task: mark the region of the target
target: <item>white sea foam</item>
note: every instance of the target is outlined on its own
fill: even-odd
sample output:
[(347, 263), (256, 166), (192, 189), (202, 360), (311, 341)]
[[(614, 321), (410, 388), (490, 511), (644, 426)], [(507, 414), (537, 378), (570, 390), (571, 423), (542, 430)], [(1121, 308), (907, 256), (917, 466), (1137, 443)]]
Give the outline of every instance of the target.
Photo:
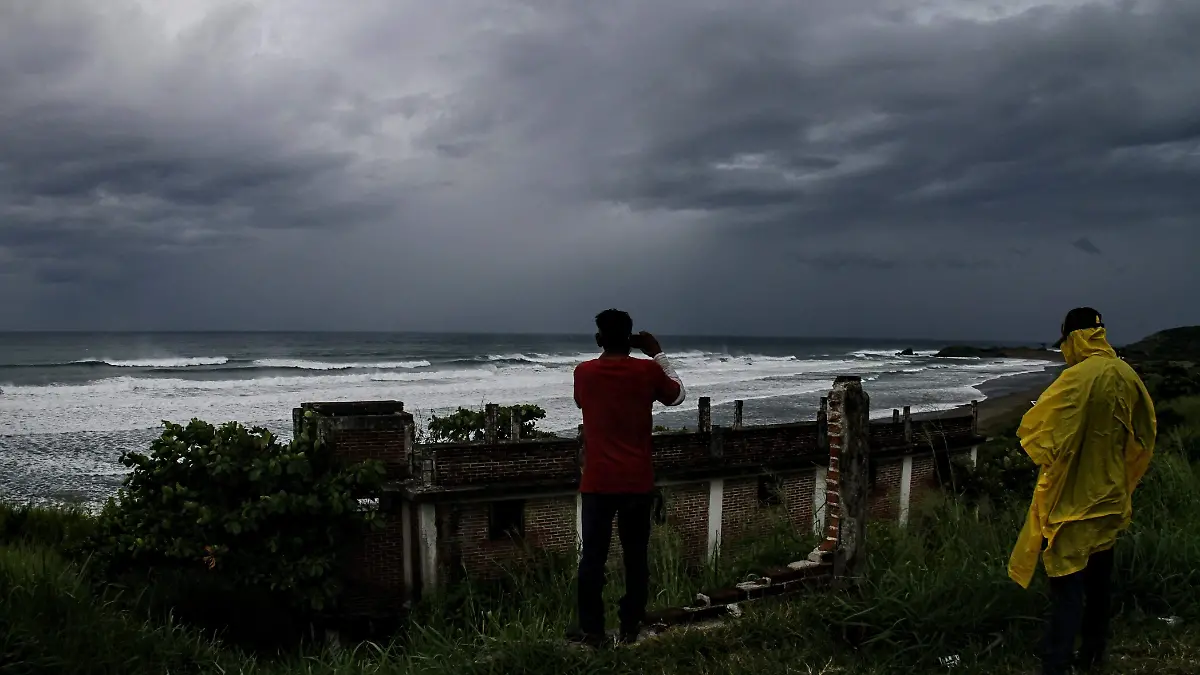
[[(393, 399), (405, 401), (410, 410), (445, 410), (491, 402), (503, 404), (535, 401), (547, 411), (544, 427), (553, 430), (573, 429), (579, 422), (579, 413), (572, 399), (572, 369), (567, 362), (554, 367), (534, 363), (509, 365), (481, 363), (471, 367), (441, 370), (417, 370), (415, 366), (366, 372), (315, 371), (307, 375), (217, 379), (115, 377), (86, 383), (6, 387), (0, 402), (0, 434), (21, 435), (127, 431), (157, 427), (161, 420), (184, 421), (196, 416), (214, 422), (237, 420), (253, 424), (286, 425), (291, 409), (304, 401)], [(863, 375), (873, 400), (912, 399), (908, 404), (935, 403), (954, 406), (981, 396), (974, 386), (1002, 375), (1041, 371), (1047, 364), (1037, 361), (961, 362), (942, 370), (908, 368), (897, 374), (891, 359), (873, 361), (856, 358), (814, 360), (756, 356), (732, 357), (689, 352), (673, 359), (690, 392), (685, 408), (694, 409), (699, 396), (710, 396), (714, 401), (753, 400), (796, 396), (826, 389), (835, 375), (853, 373)], [(875, 380), (880, 374), (890, 372), (887, 378)]]
[(263, 368), (293, 369), (322, 371), (360, 369), (377, 369), (381, 370), (396, 369), (411, 369), (431, 366), (430, 362), (426, 360), (393, 361), (373, 362), (330, 362), (296, 359), (259, 359), (254, 361), (252, 365)]
[(172, 357), (120, 360), (104, 358), (100, 359), (85, 359), (73, 362), (77, 364), (89, 364), (106, 365), (114, 367), (165, 368), (181, 368), (201, 366), (222, 365), (228, 363), (228, 358), (224, 356), (216, 356), (212, 357)]

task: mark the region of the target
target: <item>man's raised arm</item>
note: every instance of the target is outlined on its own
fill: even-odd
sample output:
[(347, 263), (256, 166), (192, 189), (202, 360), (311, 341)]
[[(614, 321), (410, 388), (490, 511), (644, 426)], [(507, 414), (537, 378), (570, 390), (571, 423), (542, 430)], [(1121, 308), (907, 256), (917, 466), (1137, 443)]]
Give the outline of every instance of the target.
[(662, 372), (662, 377), (656, 387), (656, 396), (658, 401), (668, 406), (678, 406), (686, 399), (686, 390), (681, 379), (666, 356), (656, 338), (652, 334), (643, 331), (634, 337), (633, 344), (641, 349), (643, 353), (652, 358), (658, 365)]

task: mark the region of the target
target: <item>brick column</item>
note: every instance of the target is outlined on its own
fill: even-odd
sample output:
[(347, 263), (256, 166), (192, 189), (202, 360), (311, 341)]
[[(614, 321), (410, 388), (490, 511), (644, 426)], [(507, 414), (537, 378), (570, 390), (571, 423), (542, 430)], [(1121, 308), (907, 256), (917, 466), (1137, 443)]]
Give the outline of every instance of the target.
[(826, 527), (825, 536), (814, 553), (820, 559), (834, 558), (835, 568), (846, 576), (856, 576), (862, 571), (865, 560), (865, 530), (867, 507), (867, 461), (869, 430), (869, 400), (861, 385), (861, 378), (854, 376), (841, 376), (836, 379), (828, 400), (827, 424), (829, 449), (829, 465), (826, 475), (825, 487)]

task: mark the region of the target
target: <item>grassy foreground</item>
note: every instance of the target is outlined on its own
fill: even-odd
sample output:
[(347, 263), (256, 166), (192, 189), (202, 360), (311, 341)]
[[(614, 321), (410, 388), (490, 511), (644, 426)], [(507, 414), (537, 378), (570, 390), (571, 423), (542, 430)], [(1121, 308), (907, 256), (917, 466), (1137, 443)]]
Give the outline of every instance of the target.
[[(1027, 593), (1006, 579), (1005, 564), (1024, 512), (1026, 493), (1009, 500), (974, 502), (934, 496), (923, 504), (906, 530), (876, 522), (870, 534), (870, 582), (858, 592), (821, 592), (797, 599), (747, 605), (745, 616), (710, 629), (681, 629), (639, 646), (595, 652), (566, 648), (558, 638), (571, 617), (573, 569), (559, 560), (514, 576), (502, 587), (467, 587), (418, 607), (404, 633), (389, 643), (367, 642), (338, 648), (316, 639), (279, 653), (249, 652), (148, 608), (134, 590), (97, 586), (86, 565), (59, 552), (88, 523), (85, 515), (64, 511), (9, 507), (0, 514), (0, 672), (6, 673), (557, 673), (873, 673), (912, 672), (1027, 673), (1045, 605), (1043, 578)], [(1200, 472), (1200, 430), (1186, 425), (1169, 431), (1135, 500), (1135, 525), (1119, 545), (1113, 672), (1200, 673)], [(741, 578), (756, 559), (778, 562), (792, 554), (802, 554), (810, 543), (783, 530), (763, 531), (758, 549), (697, 579), (686, 577), (670, 533), (656, 532), (654, 574), (657, 606), (680, 603), (705, 586)], [(610, 599), (619, 595), (619, 584), (609, 583)]]

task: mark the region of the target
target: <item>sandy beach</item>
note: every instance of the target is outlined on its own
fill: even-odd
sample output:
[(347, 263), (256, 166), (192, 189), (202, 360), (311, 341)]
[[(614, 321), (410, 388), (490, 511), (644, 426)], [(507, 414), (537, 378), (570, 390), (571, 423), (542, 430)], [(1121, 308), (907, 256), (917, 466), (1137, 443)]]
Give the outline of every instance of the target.
[[(1016, 375), (996, 379), (982, 384), (978, 388), (985, 397), (979, 404), (979, 431), (985, 435), (992, 435), (1003, 432), (1007, 427), (1019, 420), (1050, 383), (1054, 381), (1063, 366), (1059, 364), (1049, 364), (1045, 372)], [(918, 414), (914, 415), (914, 419), (935, 419), (941, 417), (962, 415), (970, 409), (969, 404), (952, 409), (939, 412)]]

